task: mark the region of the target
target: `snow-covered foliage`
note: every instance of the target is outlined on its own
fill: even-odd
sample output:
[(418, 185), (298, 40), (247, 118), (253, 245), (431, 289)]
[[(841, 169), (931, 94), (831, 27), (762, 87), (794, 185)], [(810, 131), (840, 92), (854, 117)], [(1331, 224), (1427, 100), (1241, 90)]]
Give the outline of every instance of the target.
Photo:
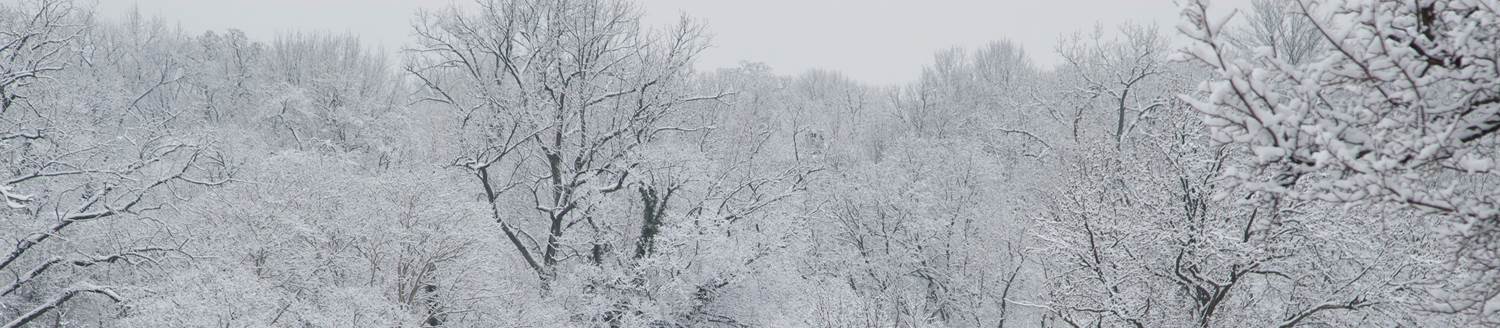
[(1199, 94), (1182, 97), (1201, 113), (1214, 143), (1232, 145), (1232, 151), (1249, 155), (1254, 161), (1226, 168), (1226, 181), (1239, 187), (1272, 195), (1261, 199), (1328, 202), (1372, 206), (1401, 203), (1443, 221), (1448, 246), (1455, 254), (1452, 277), (1429, 282), (1442, 301), (1427, 306), (1430, 311), (1470, 314), (1475, 323), (1500, 324), (1500, 307), (1492, 306), (1500, 272), (1494, 269), (1496, 247), (1500, 247), (1500, 195), (1495, 188), (1494, 158), (1500, 127), (1500, 48), (1500, 8), (1492, 1), (1301, 1), (1281, 1), (1279, 9), (1290, 19), (1300, 21), (1306, 32), (1316, 34), (1316, 50), (1291, 59), (1278, 43), (1230, 42), (1229, 16), (1214, 14), (1206, 1), (1187, 2), (1183, 9), (1185, 21), (1179, 29), (1192, 41), (1178, 58), (1211, 69), (1210, 78), (1199, 87)]

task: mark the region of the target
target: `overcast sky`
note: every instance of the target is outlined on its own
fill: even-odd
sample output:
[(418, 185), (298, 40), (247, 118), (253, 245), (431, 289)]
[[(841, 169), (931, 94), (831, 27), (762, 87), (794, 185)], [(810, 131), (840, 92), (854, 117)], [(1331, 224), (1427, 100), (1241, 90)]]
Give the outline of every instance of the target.
[[(682, 0), (640, 0), (650, 24), (670, 24), (680, 12), (705, 21), (713, 34), (715, 46), (699, 61), (700, 68), (732, 66), (743, 60), (765, 62), (781, 73), (794, 73), (815, 67), (836, 70), (860, 81), (882, 84), (899, 83), (914, 79), (936, 50), (953, 46), (973, 47), (992, 40), (1009, 39), (1021, 43), (1036, 63), (1049, 66), (1057, 61), (1052, 49), (1059, 35), (1092, 28), (1097, 23), (1111, 28), (1125, 21), (1156, 23), (1165, 32), (1174, 32), (1178, 8), (1169, 0)], [(410, 18), (417, 8), (445, 6), (452, 0), (100, 0), (100, 13), (118, 15), (136, 4), (145, 15), (154, 15), (178, 22), (188, 31), (239, 28), (254, 38), (266, 40), (278, 32), (308, 30), (355, 33), (368, 42), (394, 51), (406, 42)], [(1249, 0), (1220, 0), (1241, 3)]]

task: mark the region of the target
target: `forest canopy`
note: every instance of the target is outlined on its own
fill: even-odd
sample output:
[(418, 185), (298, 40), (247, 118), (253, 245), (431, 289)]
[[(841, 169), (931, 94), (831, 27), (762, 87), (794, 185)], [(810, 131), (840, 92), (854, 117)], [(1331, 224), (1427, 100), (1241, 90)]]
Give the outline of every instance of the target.
[[(0, 327), (1231, 327), (1500, 326), (1500, 61), (1500, 5), (1493, 0), (1255, 0), (1248, 8), (1224, 8), (1208, 0), (1179, 0), (1179, 20), (1170, 27), (1134, 23), (1078, 29), (1048, 49), (1028, 49), (1003, 38), (978, 47), (938, 49), (917, 79), (897, 85), (871, 85), (828, 70), (783, 73), (757, 62), (710, 68), (696, 64), (711, 47), (709, 23), (686, 16), (662, 27), (642, 23), (645, 3), (626, 0), (487, 0), (412, 13), (406, 47), (395, 57), (348, 34), (293, 31), (258, 40), (239, 30), (192, 31), (135, 12), (115, 18), (76, 0), (0, 0)], [(1062, 59), (1048, 68), (1032, 62), (1038, 52)]]

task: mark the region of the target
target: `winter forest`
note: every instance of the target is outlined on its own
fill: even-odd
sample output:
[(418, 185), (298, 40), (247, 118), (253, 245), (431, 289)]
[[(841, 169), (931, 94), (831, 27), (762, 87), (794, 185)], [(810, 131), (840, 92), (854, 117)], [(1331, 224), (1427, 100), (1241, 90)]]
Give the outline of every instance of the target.
[[(101, 12), (83, 0), (0, 0), (0, 292), (1, 327), (1500, 327), (1500, 3), (1495, 0), (1257, 0), (1239, 9), (1204, 0), (1178, 0), (1174, 23), (1083, 26), (1048, 49), (1027, 49), (1004, 39), (979, 47), (937, 49), (918, 79), (897, 85), (870, 85), (830, 70), (782, 72), (752, 61), (733, 67), (699, 67), (714, 32), (690, 13), (668, 26), (642, 23), (643, 0), (475, 0), (411, 14), (410, 37), (396, 56), (344, 34), (301, 31), (258, 40), (239, 30), (185, 31), (166, 17)], [(1037, 52), (1062, 57), (1057, 65), (1034, 65)]]

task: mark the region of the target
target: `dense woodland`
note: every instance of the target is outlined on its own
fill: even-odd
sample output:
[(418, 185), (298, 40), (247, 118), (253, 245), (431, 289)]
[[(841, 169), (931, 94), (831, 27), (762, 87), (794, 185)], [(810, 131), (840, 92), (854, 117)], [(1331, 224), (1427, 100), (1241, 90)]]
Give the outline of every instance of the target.
[[(1500, 326), (1500, 135), (1500, 4), (1493, 0), (1260, 0), (1227, 16), (1206, 0), (1183, 0), (1179, 24), (1082, 27), (1051, 49), (1024, 49), (1008, 41), (938, 51), (918, 80), (895, 86), (871, 86), (830, 71), (780, 72), (753, 62), (726, 68), (697, 67), (712, 32), (688, 16), (671, 26), (643, 26), (639, 4), (621, 0), (490, 0), (414, 14), (406, 49), (393, 58), (347, 34), (293, 33), (258, 41), (239, 31), (184, 31), (165, 18), (104, 14), (78, 0), (0, 0), (0, 195), (0, 325), (12, 327), (1464, 327)], [(1028, 55), (1051, 52), (1063, 59), (1056, 67), (1037, 67)]]

